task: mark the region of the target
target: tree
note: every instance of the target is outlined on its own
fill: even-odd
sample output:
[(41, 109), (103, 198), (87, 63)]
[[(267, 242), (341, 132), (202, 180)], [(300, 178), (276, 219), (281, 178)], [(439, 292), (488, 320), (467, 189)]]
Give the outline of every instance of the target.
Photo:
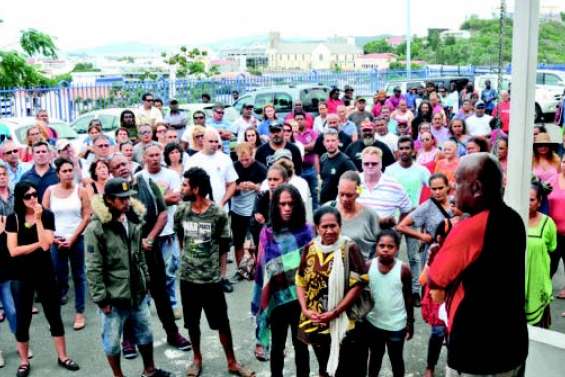
[(100, 69), (93, 67), (95, 66), (91, 63), (84, 63), (80, 62), (82, 63), (77, 63), (74, 67), (71, 72), (100, 72)]
[(27, 55), (31, 57), (35, 55), (41, 55), (45, 57), (53, 58), (57, 58), (57, 49), (51, 37), (47, 34), (38, 31), (34, 29), (29, 29), (21, 32), (20, 45)]
[(393, 47), (389, 45), (385, 38), (381, 38), (381, 39), (374, 40), (367, 43), (363, 46), (363, 49), (365, 54), (376, 53), (382, 53), (391, 52), (393, 51)]
[(0, 87), (8, 88), (21, 87), (44, 86), (49, 85), (49, 80), (43, 75), (33, 66), (27, 63), (25, 58), (17, 52), (13, 51), (0, 51)]
[(185, 46), (181, 46), (178, 53), (168, 54), (162, 51), (161, 55), (164, 59), (165, 63), (171, 66), (176, 66), (178, 76), (181, 77), (198, 74), (205, 74), (206, 72), (204, 60), (207, 56), (207, 51), (202, 50), (202, 51), (197, 48), (190, 50)]

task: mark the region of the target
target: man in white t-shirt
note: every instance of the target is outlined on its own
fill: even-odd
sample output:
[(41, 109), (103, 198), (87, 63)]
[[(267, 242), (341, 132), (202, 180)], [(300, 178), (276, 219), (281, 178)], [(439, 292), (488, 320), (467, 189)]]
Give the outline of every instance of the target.
[(383, 117), (378, 117), (374, 120), (375, 128), (375, 132), (374, 136), (375, 140), (378, 140), (386, 144), (395, 155), (397, 151), (398, 136), (390, 131), (389, 130), (386, 119)]
[(493, 117), (485, 113), (486, 107), (485, 103), (481, 101), (478, 101), (475, 107), (475, 114), (472, 115), (465, 120), (466, 124), (467, 132), (472, 136), (490, 137), (491, 132), (490, 123)]
[(163, 117), (161, 112), (158, 108), (154, 107), (154, 99), (152, 93), (145, 93), (142, 97), (143, 104), (137, 109), (136, 114), (136, 125), (148, 124), (153, 127), (157, 121), (158, 122), (163, 121)]
[[(212, 128), (207, 128), (204, 137), (203, 146), (203, 150), (190, 157), (186, 168), (199, 167), (205, 170), (210, 177), (212, 189), (213, 201), (227, 212), (229, 212), (228, 203), (231, 197), (235, 194), (236, 188), (236, 181), (238, 177), (230, 157), (222, 152), (219, 142), (219, 135), (218, 131)], [(223, 287), (226, 292), (232, 292), (233, 288), (230, 281), (225, 278), (227, 270), (227, 254), (223, 254), (220, 260), (221, 264), (222, 282)]]
[(237, 142), (240, 143), (244, 142), (245, 134), (245, 130), (250, 127), (256, 127), (257, 123), (257, 119), (253, 115), (253, 111), (254, 107), (253, 104), (245, 104), (242, 109), (242, 113), (241, 117), (236, 120), (233, 124), (233, 128), (237, 130)]
[(156, 241), (158, 243), (155, 250), (161, 250), (165, 266), (167, 292), (170, 298), (171, 304), (175, 312), (175, 318), (178, 318), (182, 313), (177, 301), (175, 288), (176, 284), (176, 275), (179, 265), (180, 252), (179, 245), (174, 229), (174, 215), (178, 204), (181, 200), (181, 194), (180, 194), (182, 182), (178, 174), (172, 170), (162, 167), (161, 163), (162, 155), (162, 149), (158, 143), (146, 146), (143, 154), (145, 167), (139, 174), (143, 175), (146, 180), (150, 178), (160, 189), (167, 206), (167, 222)]

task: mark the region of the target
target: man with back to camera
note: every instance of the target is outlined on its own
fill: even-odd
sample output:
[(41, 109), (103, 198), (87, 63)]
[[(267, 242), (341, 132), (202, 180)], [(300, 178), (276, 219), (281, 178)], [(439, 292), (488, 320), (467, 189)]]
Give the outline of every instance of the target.
[(504, 203), (502, 195), (502, 173), (498, 163), (490, 154), (483, 152), (462, 157), (456, 173), (456, 207), (471, 216), (456, 225), (449, 234), (437, 254), (428, 272), (428, 282), (433, 300), (442, 303), (446, 297), (448, 337), (447, 377), (466, 376), (516, 377), (523, 376), (523, 370), (528, 352), (528, 335), (525, 311), (525, 272), (526, 231), (522, 220), (518, 214)]

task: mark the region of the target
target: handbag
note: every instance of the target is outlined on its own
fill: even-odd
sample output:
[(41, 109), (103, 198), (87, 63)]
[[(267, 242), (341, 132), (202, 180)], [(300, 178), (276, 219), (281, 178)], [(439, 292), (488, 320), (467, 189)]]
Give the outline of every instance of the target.
[[(369, 285), (367, 283), (363, 288), (359, 297), (357, 298), (346, 312), (349, 319), (353, 321), (359, 321), (363, 320), (372, 309), (374, 305), (374, 300), (373, 300)], [(346, 292), (350, 289), (349, 283), (350, 268), (349, 257), (349, 253), (344, 249), (344, 264), (346, 287)]]

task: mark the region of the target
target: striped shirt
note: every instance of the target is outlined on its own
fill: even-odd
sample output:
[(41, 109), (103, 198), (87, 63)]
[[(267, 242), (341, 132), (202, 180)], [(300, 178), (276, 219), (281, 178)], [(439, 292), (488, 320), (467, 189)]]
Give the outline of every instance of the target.
[(398, 210), (402, 214), (410, 212), (413, 207), (409, 198), (402, 185), (395, 179), (385, 174), (381, 176), (376, 186), (371, 189), (366, 185), (364, 178), (364, 174), (361, 174), (361, 193), (357, 201), (364, 206), (375, 210), (380, 218), (395, 216)]

